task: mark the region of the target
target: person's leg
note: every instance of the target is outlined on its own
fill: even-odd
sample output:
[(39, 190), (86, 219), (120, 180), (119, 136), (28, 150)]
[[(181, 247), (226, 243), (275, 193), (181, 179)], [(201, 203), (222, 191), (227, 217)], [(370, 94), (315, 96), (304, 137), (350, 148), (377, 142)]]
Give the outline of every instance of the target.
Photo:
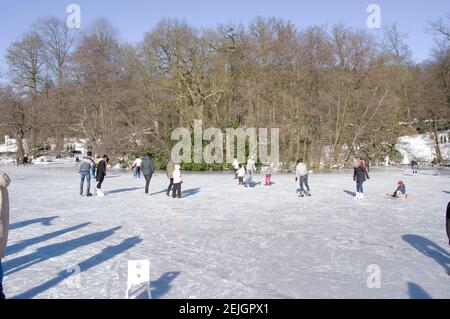
[(171, 189), (172, 191), (173, 185), (173, 178), (171, 178), (170, 181), (167, 191), (166, 195), (167, 194), (168, 197), (170, 194)]
[(104, 179), (102, 178), (101, 177), (98, 181), (96, 188), (99, 190), (101, 190), (102, 184)]
[(309, 182), (308, 184), (309, 175), (306, 175), (304, 179), (304, 183), (306, 187), (307, 192), (309, 193), (310, 191)]
[(145, 184), (145, 193), (148, 194), (149, 192), (149, 186), (152, 176), (150, 175), (146, 175), (144, 176), (146, 181)]
[(91, 173), (89, 172), (87, 172), (85, 176), (86, 176), (87, 182), (87, 195), (90, 195), (91, 179)]
[(172, 188), (172, 197), (175, 198), (176, 198), (177, 186), (177, 184), (175, 183), (173, 183)]
[(83, 172), (81, 173), (80, 174), (80, 195), (83, 195), (84, 187), (84, 182), (85, 176)]
[(447, 218), (446, 225), (447, 234), (449, 241), (449, 246), (450, 244), (450, 218)]
[(300, 176), (300, 193), (302, 196), (305, 192), (304, 185), (305, 181), (305, 177), (304, 176)]
[(181, 185), (183, 184), (179, 183), (178, 186), (178, 192), (177, 197), (180, 198), (181, 198)]

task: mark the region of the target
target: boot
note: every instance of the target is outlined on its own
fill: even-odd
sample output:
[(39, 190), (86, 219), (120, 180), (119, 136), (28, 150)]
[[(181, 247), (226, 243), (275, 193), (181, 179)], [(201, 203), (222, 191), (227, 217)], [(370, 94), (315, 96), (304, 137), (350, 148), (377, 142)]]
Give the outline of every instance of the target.
[(360, 198), (360, 193), (358, 192), (354, 198), (355, 200), (359, 200)]
[(363, 200), (364, 200), (364, 194), (362, 193), (360, 193), (360, 198), (358, 199)]
[(97, 193), (95, 194), (99, 197), (104, 197), (104, 193), (101, 191), (102, 190), (97, 188)]

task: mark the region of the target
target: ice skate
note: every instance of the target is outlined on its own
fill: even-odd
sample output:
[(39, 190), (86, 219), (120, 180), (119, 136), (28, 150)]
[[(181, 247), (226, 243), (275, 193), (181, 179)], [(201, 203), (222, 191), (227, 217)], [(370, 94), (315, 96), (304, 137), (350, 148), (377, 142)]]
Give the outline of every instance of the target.
[(97, 189), (97, 194), (96, 192), (97, 197), (104, 197), (104, 193), (99, 189)]

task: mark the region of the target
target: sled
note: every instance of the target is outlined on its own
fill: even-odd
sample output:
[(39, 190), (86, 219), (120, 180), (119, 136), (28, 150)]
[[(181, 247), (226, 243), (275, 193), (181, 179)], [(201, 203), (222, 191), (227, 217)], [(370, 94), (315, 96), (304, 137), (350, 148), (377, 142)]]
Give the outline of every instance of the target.
[(411, 199), (411, 198), (410, 194), (405, 194), (405, 196), (403, 197), (395, 197), (391, 195), (393, 194), (387, 193), (386, 192), (386, 196), (390, 199), (395, 200), (407, 200)]

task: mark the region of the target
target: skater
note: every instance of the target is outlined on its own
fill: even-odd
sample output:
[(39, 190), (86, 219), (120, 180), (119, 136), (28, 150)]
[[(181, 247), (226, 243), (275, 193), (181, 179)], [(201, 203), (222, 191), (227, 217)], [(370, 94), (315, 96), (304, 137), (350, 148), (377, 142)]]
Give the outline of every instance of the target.
[(447, 207), (446, 218), (446, 228), (447, 234), (449, 241), (449, 246), (450, 244), (450, 202), (449, 202)]
[(411, 168), (413, 172), (413, 174), (418, 174), (418, 163), (415, 159), (411, 161)]
[(93, 195), (90, 193), (91, 179), (91, 173), (95, 164), (95, 163), (92, 157), (92, 152), (88, 151), (86, 156), (83, 159), (80, 164), (79, 169), (79, 174), (81, 175), (80, 190), (80, 196), (83, 196), (84, 186), (84, 182), (86, 179), (87, 187), (87, 191), (86, 193), (87, 197), (91, 197)]
[[(296, 182), (299, 182), (300, 189), (297, 191), (301, 194), (298, 196), (302, 197), (307, 196), (311, 196), (310, 191), (310, 189), (308, 181), (308, 177), (309, 173), (307, 169), (307, 167), (305, 163), (303, 163), (303, 159), (299, 159), (297, 162), (296, 171)], [(304, 186), (306, 187), (306, 191), (305, 192)]]
[(171, 159), (166, 166), (166, 170), (167, 178), (170, 180), (169, 185), (167, 189), (166, 195), (169, 196), (170, 196), (170, 191), (171, 191), (173, 187), (174, 181), (173, 173), (175, 169), (175, 164)]
[(436, 157), (435, 156), (431, 163), (433, 170), (433, 176), (438, 176), (438, 164), (439, 164)]
[(356, 183), (357, 194), (354, 199), (363, 200), (364, 198), (363, 183), (370, 178), (366, 170), (362, 161), (359, 161), (354, 169), (354, 171), (353, 178)]
[(252, 154), (249, 158), (247, 162), (247, 180), (245, 184), (246, 187), (249, 186), (252, 188), (256, 186), (254, 185), (253, 180), (253, 174), (256, 169), (255, 155)]
[(238, 160), (236, 159), (238, 158), (234, 158), (233, 162), (232, 166), (233, 165), (235, 172), (235, 179), (238, 179), (238, 171), (240, 167), (240, 164)]
[(9, 196), (7, 188), (9, 187), (10, 183), (10, 179), (8, 175), (0, 171), (0, 300), (6, 299), (3, 291), (3, 275), (2, 260), (5, 256), (7, 243), (8, 239), (9, 225)]
[(141, 170), (142, 158), (141, 160), (138, 156), (134, 162), (132, 167), (134, 171), (134, 177), (136, 178), (140, 178), (141, 176)]
[(143, 159), (141, 165), (141, 169), (143, 174), (145, 178), (145, 194), (149, 194), (149, 187), (153, 174), (154, 174), (155, 166), (154, 162), (150, 153), (148, 153)]
[(407, 199), (408, 197), (408, 195), (406, 193), (406, 187), (403, 181), (399, 181), (397, 184), (397, 188), (394, 193), (388, 194), (386, 194), (390, 197), (394, 199)]
[(269, 165), (270, 166), (266, 169), (265, 174), (265, 186), (271, 186), (272, 184), (271, 179), (272, 173), (273, 171), (271, 166)]
[(109, 158), (107, 155), (103, 155), (102, 159), (99, 162), (97, 172), (96, 180), (98, 183), (96, 189), (96, 194), (98, 197), (102, 197), (105, 195), (104, 194), (101, 190), (102, 184), (106, 175), (107, 165), (108, 161), (109, 163)]
[(239, 164), (239, 168), (236, 173), (236, 175), (238, 176), (239, 184), (237, 185), (244, 185), (244, 178), (246, 174), (246, 172), (245, 167), (241, 164)]
[(181, 184), (183, 183), (181, 175), (181, 169), (180, 165), (176, 164), (174, 167), (173, 176), (173, 188), (172, 197), (175, 198), (181, 198)]

